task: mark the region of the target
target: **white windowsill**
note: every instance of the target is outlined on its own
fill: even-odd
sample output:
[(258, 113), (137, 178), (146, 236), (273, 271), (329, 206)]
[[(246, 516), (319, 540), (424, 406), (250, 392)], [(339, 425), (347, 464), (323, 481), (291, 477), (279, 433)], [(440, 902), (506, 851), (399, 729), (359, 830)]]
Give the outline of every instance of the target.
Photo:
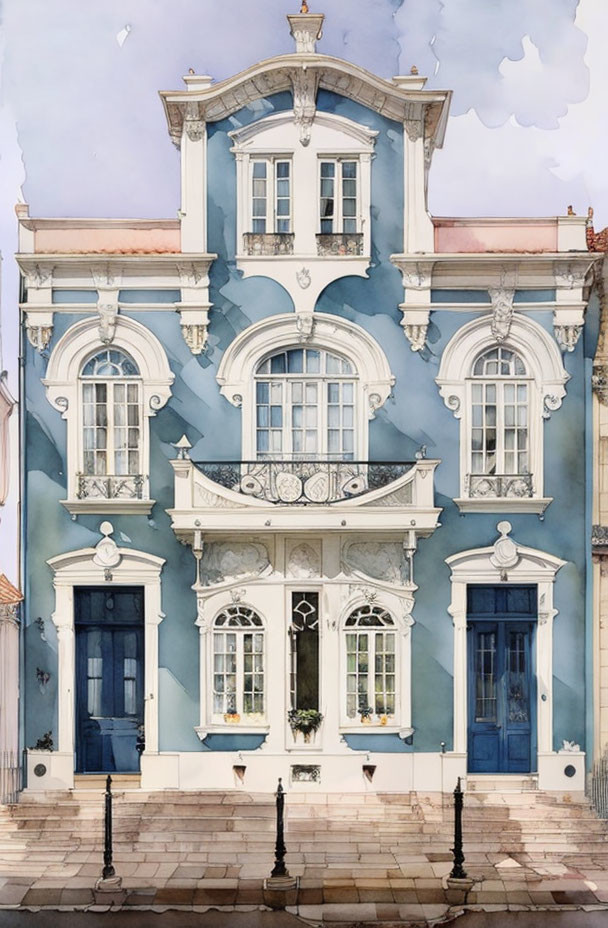
[(521, 498), (511, 497), (496, 497), (470, 498), (455, 498), (454, 501), (462, 513), (478, 512), (489, 513), (523, 513), (542, 514), (554, 498), (537, 498), (525, 497)]
[(59, 501), (72, 515), (95, 513), (104, 514), (110, 513), (121, 514), (137, 514), (146, 515), (150, 513), (155, 503), (154, 499), (127, 499), (87, 498), (85, 499), (69, 499)]
[(415, 730), (413, 727), (402, 727), (398, 725), (362, 724), (358, 725), (340, 726), (339, 731), (340, 735), (385, 734), (397, 734), (403, 740), (411, 736)]
[(235, 734), (242, 735), (267, 735), (270, 729), (270, 725), (251, 725), (236, 723), (227, 723), (223, 724), (211, 724), (205, 727), (195, 726), (194, 730), (202, 742), (207, 736), (215, 734), (226, 735), (231, 735)]

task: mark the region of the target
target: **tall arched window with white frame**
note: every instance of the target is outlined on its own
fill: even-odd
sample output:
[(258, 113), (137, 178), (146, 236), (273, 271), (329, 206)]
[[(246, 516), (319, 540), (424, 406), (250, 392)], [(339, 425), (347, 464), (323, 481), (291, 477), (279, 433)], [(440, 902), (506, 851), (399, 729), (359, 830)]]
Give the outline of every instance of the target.
[(137, 364), (127, 353), (116, 348), (103, 348), (86, 360), (80, 372), (81, 446), (81, 468), (78, 491), (80, 497), (93, 496), (104, 496), (111, 499), (126, 496), (141, 497), (144, 478), (142, 472), (142, 401), (141, 376)]
[(397, 630), (392, 615), (380, 605), (364, 604), (353, 610), (344, 622), (345, 692), (345, 712), (347, 724), (359, 719), (362, 724), (375, 724), (384, 725), (392, 722), (395, 715), (398, 698)]
[(517, 352), (504, 345), (497, 345), (480, 353), (473, 363), (469, 381), (470, 401), (470, 418), (468, 491), (471, 496), (489, 494), (499, 497), (514, 495), (528, 496), (532, 494), (532, 475), (530, 465), (530, 392), (532, 380), (529, 375), (524, 361)]
[(235, 604), (222, 610), (215, 619), (213, 628), (212, 717), (215, 723), (227, 722), (232, 723), (259, 721), (265, 714), (265, 645), (264, 624), (257, 612), (244, 604)]
[(334, 353), (318, 348), (289, 347), (264, 358), (257, 366), (255, 373), (255, 446), (257, 459), (307, 459), (328, 458), (334, 460), (354, 460), (357, 437), (355, 433), (357, 373), (351, 361)]

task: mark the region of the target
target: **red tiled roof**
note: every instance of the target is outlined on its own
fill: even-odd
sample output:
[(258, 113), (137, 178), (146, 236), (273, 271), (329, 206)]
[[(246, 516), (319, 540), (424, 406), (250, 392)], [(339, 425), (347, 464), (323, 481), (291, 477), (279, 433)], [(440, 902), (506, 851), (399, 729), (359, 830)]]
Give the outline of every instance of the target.
[(0, 604), (7, 605), (19, 603), (23, 600), (23, 596), (18, 589), (17, 590), (4, 574), (0, 574)]

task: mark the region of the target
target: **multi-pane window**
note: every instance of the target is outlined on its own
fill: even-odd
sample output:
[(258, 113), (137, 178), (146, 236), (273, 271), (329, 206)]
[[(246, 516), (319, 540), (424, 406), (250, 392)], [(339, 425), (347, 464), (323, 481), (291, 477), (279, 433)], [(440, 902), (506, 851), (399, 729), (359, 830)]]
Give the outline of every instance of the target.
[(530, 386), (525, 366), (520, 357), (512, 350), (499, 346), (486, 351), (477, 358), (472, 368), (471, 397), (471, 473), (475, 475), (521, 475), (529, 473), (529, 393)]
[(255, 159), (251, 163), (251, 232), (256, 233), (290, 233), (292, 216), (291, 160)]
[(239, 604), (228, 607), (219, 614), (214, 622), (213, 647), (213, 716), (239, 716), (260, 715), (264, 713), (264, 632), (262, 618), (249, 607)]
[(367, 716), (373, 715), (380, 717), (395, 714), (396, 694), (396, 637), (394, 621), (390, 614), (380, 607), (369, 604), (358, 608), (348, 617), (345, 624), (346, 666), (346, 717), (354, 720), (358, 715)]
[(492, 631), (478, 633), (475, 657), (475, 721), (480, 722), (495, 722), (497, 713), (496, 675), (495, 671), (496, 659), (496, 633)]
[(84, 475), (133, 475), (141, 473), (141, 381), (138, 369), (133, 360), (120, 350), (108, 348), (98, 352), (85, 363), (81, 372), (82, 432), (83, 454), (82, 467)]
[(343, 460), (353, 459), (355, 447), (355, 393), (356, 375), (351, 362), (327, 351), (305, 348), (290, 348), (277, 353), (261, 362), (256, 371), (256, 449), (258, 457), (299, 457), (303, 459), (327, 456)]
[(349, 234), (358, 232), (358, 160), (349, 160), (334, 159), (320, 161), (320, 232), (324, 234), (341, 233)]

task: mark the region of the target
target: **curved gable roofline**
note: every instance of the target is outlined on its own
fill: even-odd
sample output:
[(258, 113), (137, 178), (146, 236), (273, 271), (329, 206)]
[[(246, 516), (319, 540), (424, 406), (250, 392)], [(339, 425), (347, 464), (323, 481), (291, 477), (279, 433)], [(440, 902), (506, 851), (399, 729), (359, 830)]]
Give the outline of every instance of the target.
[(355, 64), (330, 56), (315, 54), (291, 53), (261, 61), (234, 76), (215, 84), (202, 78), (190, 78), (191, 89), (160, 92), (167, 117), (169, 132), (174, 142), (179, 146), (185, 119), (213, 122), (226, 118), (254, 101), (286, 90), (292, 92), (294, 73), (303, 70), (317, 78), (318, 88), (335, 92), (373, 110), (383, 116), (401, 123), (409, 119), (424, 120), (424, 137), (432, 139), (434, 147), (442, 147), (451, 96), (451, 91), (421, 89), (421, 79), (396, 78), (388, 81)]

